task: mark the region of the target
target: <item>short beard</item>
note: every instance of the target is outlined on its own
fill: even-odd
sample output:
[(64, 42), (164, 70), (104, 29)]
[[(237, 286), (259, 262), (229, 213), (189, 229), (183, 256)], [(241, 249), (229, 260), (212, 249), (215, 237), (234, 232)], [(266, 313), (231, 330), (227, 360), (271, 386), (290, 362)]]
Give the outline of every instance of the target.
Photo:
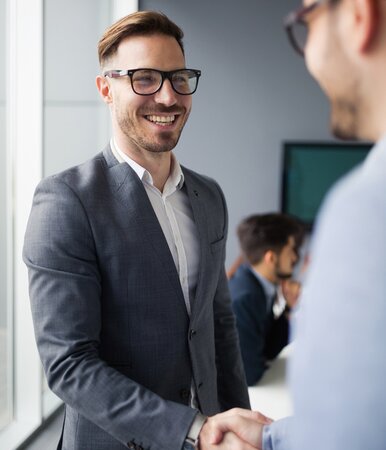
[(292, 271), (291, 273), (287, 273), (281, 272), (278, 270), (276, 270), (276, 278), (281, 281), (284, 280), (290, 279), (292, 276)]
[(173, 137), (172, 133), (164, 133), (163, 136), (162, 142), (156, 141), (152, 141), (140, 135), (137, 135), (130, 130), (135, 130), (135, 127), (132, 122), (128, 117), (117, 114), (117, 119), (119, 127), (125, 136), (139, 148), (142, 148), (149, 152), (154, 153), (161, 153), (168, 152), (174, 149), (178, 142), (183, 128), (188, 117), (186, 115), (186, 119), (178, 135)]
[(278, 281), (286, 280), (291, 278), (293, 273), (292, 270), (289, 274), (288, 272), (286, 273), (282, 272), (279, 267), (279, 263), (277, 260), (275, 268), (275, 276)]
[(130, 131), (132, 125), (130, 121), (124, 118), (118, 121), (120, 128), (127, 138), (134, 143), (137, 147), (142, 148), (151, 153), (164, 153), (173, 150), (176, 146), (179, 140), (181, 132), (176, 138), (168, 137), (165, 132), (164, 138), (161, 143), (157, 142), (151, 141), (141, 136), (137, 136), (133, 135)]

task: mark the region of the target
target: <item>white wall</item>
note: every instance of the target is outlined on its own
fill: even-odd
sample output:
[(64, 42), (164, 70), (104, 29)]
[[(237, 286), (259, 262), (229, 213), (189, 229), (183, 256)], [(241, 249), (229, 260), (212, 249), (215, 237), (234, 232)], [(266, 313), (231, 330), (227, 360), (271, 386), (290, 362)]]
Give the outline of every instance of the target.
[(9, 313), (8, 315), (7, 280), (9, 273), (7, 261), (7, 235), (9, 220), (7, 220), (7, 210), (9, 193), (8, 190), (8, 184), (6, 175), (7, 167), (5, 124), (6, 116), (5, 112), (6, 108), (6, 60), (5, 47), (6, 25), (6, 15), (5, 0), (0, 0), (0, 362), (0, 429), (9, 422), (10, 414), (9, 401), (11, 388), (9, 372), (10, 363), (8, 331), (9, 326), (8, 321)]

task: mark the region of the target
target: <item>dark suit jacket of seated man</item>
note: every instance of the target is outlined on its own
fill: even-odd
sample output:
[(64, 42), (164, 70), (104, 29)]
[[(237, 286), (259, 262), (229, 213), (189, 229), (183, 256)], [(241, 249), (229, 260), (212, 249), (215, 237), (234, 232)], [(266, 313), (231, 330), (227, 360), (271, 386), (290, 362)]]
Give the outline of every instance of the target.
[(267, 367), (267, 360), (274, 359), (287, 344), (289, 327), (287, 308), (276, 318), (273, 312), (273, 307), (280, 281), (291, 276), (293, 267), (297, 260), (297, 248), (299, 241), (300, 224), (294, 218), (279, 214), (253, 215), (245, 220), (238, 226), (238, 235), (241, 249), (248, 263), (241, 265), (229, 281), (233, 310), (236, 316), (242, 357), (248, 385), (254, 385), (260, 380)]

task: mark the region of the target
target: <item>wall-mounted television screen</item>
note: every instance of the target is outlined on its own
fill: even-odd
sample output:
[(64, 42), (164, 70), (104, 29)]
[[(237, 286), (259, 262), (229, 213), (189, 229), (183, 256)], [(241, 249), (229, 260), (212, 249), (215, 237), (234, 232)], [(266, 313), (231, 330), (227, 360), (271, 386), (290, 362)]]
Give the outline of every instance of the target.
[(371, 148), (372, 144), (356, 143), (312, 142), (283, 142), (282, 196), (281, 208), (283, 212), (296, 216), (312, 227), (319, 208), (326, 193), (336, 181), (353, 168), (364, 160)]

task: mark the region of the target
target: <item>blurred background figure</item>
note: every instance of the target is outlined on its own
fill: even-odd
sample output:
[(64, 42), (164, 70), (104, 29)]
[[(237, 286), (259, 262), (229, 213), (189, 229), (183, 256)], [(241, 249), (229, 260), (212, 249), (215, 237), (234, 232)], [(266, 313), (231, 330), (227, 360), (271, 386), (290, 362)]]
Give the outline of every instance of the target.
[(306, 225), (302, 224), (304, 226), (301, 230), (296, 238), (296, 249), (298, 258), (290, 278), (282, 279), (279, 287), (277, 300), (273, 306), (273, 311), (275, 316), (279, 316), (286, 308), (288, 318), (291, 314), (291, 332), (294, 328), (294, 313), (299, 305), (298, 301), (301, 293), (303, 293), (305, 280), (310, 258), (309, 249), (311, 236)]
[[(278, 354), (288, 343), (289, 329), (289, 313), (296, 304), (300, 289), (300, 283), (296, 280), (291, 280), (295, 266), (299, 259), (299, 249), (303, 240), (304, 232), (302, 224), (295, 218), (287, 215), (275, 213), (260, 215), (252, 215), (240, 223), (237, 230), (242, 255), (233, 265), (229, 273), (230, 277), (229, 282), (233, 308), (237, 321), (242, 357), (248, 385), (254, 385), (259, 381), (267, 367), (267, 361), (275, 358)], [(278, 304), (279, 293), (281, 284), (284, 301), (284, 308)]]

